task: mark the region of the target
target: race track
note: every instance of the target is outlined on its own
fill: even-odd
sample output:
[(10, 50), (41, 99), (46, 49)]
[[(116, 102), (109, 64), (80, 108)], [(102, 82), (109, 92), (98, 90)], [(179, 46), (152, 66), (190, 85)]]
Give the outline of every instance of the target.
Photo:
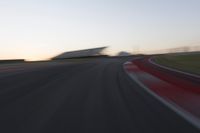
[(127, 59), (105, 59), (99, 59), (77, 63), (78, 62), (71, 63), (49, 62), (41, 64), (29, 66), (22, 64), (10, 71), (4, 71), (0, 69), (0, 132), (3, 133), (198, 133), (199, 131), (193, 125), (186, 121), (159, 101), (145, 91), (126, 74), (123, 68), (123, 64)]

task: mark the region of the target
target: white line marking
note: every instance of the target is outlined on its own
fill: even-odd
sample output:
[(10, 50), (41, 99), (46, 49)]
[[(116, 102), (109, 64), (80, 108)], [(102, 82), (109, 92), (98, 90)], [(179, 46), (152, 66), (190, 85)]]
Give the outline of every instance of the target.
[(200, 76), (198, 75), (193, 74), (181, 71), (176, 69), (170, 68), (166, 66), (161, 65), (154, 62), (153, 59), (155, 57), (152, 57), (147, 60), (152, 64), (165, 69), (176, 72), (186, 75), (197, 78), (200, 78)]

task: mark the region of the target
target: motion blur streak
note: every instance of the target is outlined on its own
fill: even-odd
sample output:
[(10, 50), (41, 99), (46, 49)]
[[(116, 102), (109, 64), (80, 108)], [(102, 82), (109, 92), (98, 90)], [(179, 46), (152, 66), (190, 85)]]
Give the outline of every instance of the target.
[(0, 132), (5, 133), (60, 133), (115, 133), (198, 133), (199, 131), (189, 123), (168, 108), (145, 91), (126, 74), (122, 64), (129, 58), (122, 58), (118, 59), (112, 58), (108, 59), (104, 58), (99, 58), (90, 62), (88, 61), (76, 63), (52, 62), (38, 64), (31, 68), (26, 69), (27, 65), (20, 64), (26, 70), (20, 71), (3, 73), (0, 78), (0, 108)]

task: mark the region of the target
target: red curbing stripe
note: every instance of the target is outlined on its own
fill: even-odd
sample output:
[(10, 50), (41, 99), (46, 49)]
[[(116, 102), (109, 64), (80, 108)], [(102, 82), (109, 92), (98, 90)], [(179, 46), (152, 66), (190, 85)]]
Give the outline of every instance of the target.
[(148, 61), (149, 58), (143, 58), (145, 59), (134, 60), (133, 63), (139, 67), (142, 71), (149, 73), (167, 82), (174, 85), (191, 92), (200, 94), (200, 81), (199, 79), (195, 79), (190, 77), (180, 75), (179, 73), (175, 73), (168, 70), (163, 69), (157, 66), (153, 65), (150, 63)]
[(200, 129), (200, 109), (199, 107), (200, 95), (198, 91), (188, 88), (183, 88), (172, 83), (164, 80), (158, 76), (157, 76), (159, 72), (156, 71), (152, 72), (146, 71), (151, 69), (147, 69), (148, 65), (145, 64), (145, 68), (140, 61), (143, 61), (143, 59), (136, 59), (129, 63), (124, 64), (124, 68), (128, 75), (138, 82), (141, 85), (150, 91), (155, 96), (160, 98), (157, 99), (163, 99), (160, 101), (162, 101), (173, 107), (170, 107), (187, 120)]

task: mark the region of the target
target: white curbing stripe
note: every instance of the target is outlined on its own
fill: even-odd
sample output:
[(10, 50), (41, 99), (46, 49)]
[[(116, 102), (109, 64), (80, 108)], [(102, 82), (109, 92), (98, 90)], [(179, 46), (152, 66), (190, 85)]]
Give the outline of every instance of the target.
[(170, 68), (166, 66), (161, 65), (154, 62), (153, 59), (155, 57), (152, 57), (147, 60), (152, 64), (165, 69), (176, 72), (186, 75), (197, 78), (200, 78), (200, 76), (198, 75), (193, 74), (186, 72), (181, 71), (176, 69)]
[(177, 114), (193, 125), (195, 127), (200, 130), (200, 119), (197, 118), (190, 113), (186, 111), (176, 104), (170, 101), (165, 99), (158, 95), (147, 87), (141, 82), (138, 79), (134, 74), (134, 73), (127, 72), (125, 68), (125, 63), (123, 66), (124, 70), (127, 74), (132, 79), (141, 87), (147, 92), (154, 97), (159, 101), (172, 110)]

